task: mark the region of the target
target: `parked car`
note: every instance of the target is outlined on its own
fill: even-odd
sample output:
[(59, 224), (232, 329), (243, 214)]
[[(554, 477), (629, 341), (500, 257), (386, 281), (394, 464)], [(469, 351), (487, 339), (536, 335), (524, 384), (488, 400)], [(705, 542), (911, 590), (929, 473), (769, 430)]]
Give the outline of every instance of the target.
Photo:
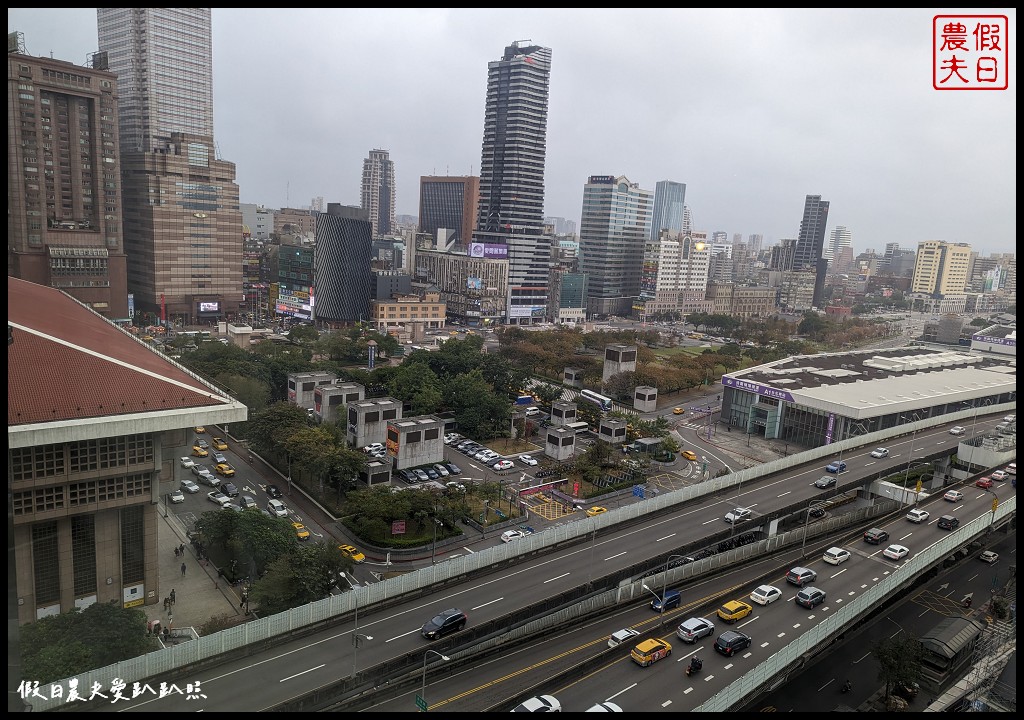
[(519, 461), (526, 465), (530, 466), (534, 466), (538, 465), (538, 461), (530, 455), (526, 454), (522, 454), (518, 456)]
[(185, 499), (184, 494), (180, 488), (171, 491), (168, 495), (168, 500), (174, 504), (183, 503)]
[(825, 469), (827, 472), (834, 473), (839, 473), (844, 472), (847, 468), (847, 463), (844, 461), (834, 461), (826, 466)]
[(413, 470), (413, 471), (420, 482), (426, 482), (430, 480), (429, 476), (423, 469), (417, 468)]
[(502, 471), (510, 469), (514, 467), (513, 461), (504, 459), (497, 462), (492, 466), (495, 471)]
[(607, 508), (599, 506), (592, 506), (585, 511), (587, 516), (591, 517), (608, 512)]
[(870, 452), (870, 457), (875, 458), (883, 458), (888, 457), (889, 453), (889, 449), (882, 447), (878, 448)]
[(701, 638), (709, 636), (714, 633), (715, 627), (712, 622), (702, 617), (691, 617), (680, 624), (677, 628), (676, 635), (683, 641), (689, 643), (694, 643)]
[(182, 480), (180, 484), (180, 488), (185, 492), (191, 494), (197, 494), (200, 490), (200, 486), (190, 479), (187, 478)]
[(928, 511), (915, 508), (909, 511), (906, 516), (906, 519), (915, 523), (919, 523), (927, 521), (930, 516)]
[(462, 630), (468, 622), (468, 617), (465, 612), (457, 608), (450, 608), (436, 615), (425, 623), (421, 629), (421, 635), (425, 638), (431, 640), (438, 639), (446, 635)]
[(448, 477), (450, 473), (447, 468), (442, 463), (438, 463), (433, 465), (434, 470), (435, 469), (439, 476), (444, 477)]
[(450, 476), (458, 475), (462, 474), (462, 470), (454, 463), (449, 462), (444, 465), (448, 469)]
[(752, 606), (742, 601), (735, 600), (724, 603), (717, 611), (717, 616), (726, 623), (732, 623), (744, 618), (752, 612)]

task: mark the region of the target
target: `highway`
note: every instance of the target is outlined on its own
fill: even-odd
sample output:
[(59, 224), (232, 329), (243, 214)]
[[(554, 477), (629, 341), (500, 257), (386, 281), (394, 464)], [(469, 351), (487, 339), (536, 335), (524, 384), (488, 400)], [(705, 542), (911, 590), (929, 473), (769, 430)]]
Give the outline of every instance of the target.
[[(753, 509), (755, 520), (781, 507), (806, 503), (833, 493), (815, 488), (813, 482), (822, 475), (823, 462), (817, 461), (789, 472), (748, 483), (727, 497), (705, 497), (639, 524), (611, 528), (593, 540), (534, 557), (484, 576), (473, 577), (383, 610), (360, 610), (357, 628), (350, 620), (299, 639), (271, 642), (247, 655), (194, 673), (189, 680), (201, 680), (207, 698), (198, 701), (168, 698), (125, 704), (126, 711), (262, 711), (394, 658), (408, 656), (421, 663), (427, 644), (419, 634), (419, 627), (437, 611), (457, 606), (469, 613), (470, 627), (496, 620), (547, 597), (575, 588), (603, 575), (641, 564), (653, 556), (665, 556), (724, 527), (722, 516), (737, 504)], [(914, 443), (913, 456), (918, 457), (927, 449), (954, 448), (957, 442), (944, 425), (890, 441), (890, 456), (879, 461), (868, 456), (873, 447), (864, 447), (843, 457), (851, 469), (841, 476), (841, 485), (874, 480), (879, 474), (906, 466), (911, 439)], [(703, 691), (661, 697), (660, 702), (672, 701), (679, 710), (685, 699), (693, 707), (698, 699), (728, 681), (732, 668), (742, 661), (748, 667), (770, 650), (772, 641), (760, 631), (749, 658), (739, 658), (719, 667), (706, 650), (701, 650), (706, 670), (699, 684)], [(892, 570), (886, 563), (858, 549), (853, 559), (836, 569), (836, 577), (848, 576), (863, 584)], [(799, 612), (786, 600), (760, 610), (738, 626), (741, 630), (750, 623), (781, 623), (810, 622), (781, 615), (786, 611)], [(707, 584), (698, 594), (711, 598), (730, 586), (745, 587), (759, 571), (742, 567), (722, 585)], [(685, 654), (681, 646), (678, 654), (633, 676), (639, 681), (663, 672)], [(595, 629), (588, 642), (596, 642), (634, 617), (630, 614)], [(641, 671), (626, 659), (610, 664), (624, 672)], [(443, 653), (455, 652), (446, 639), (429, 647)], [(500, 688), (482, 702), (512, 697)], [(983, 501), (970, 494), (962, 507), (971, 508)], [(618, 687), (619, 678), (602, 681), (605, 688)], [(438, 698), (451, 698), (455, 692), (431, 691)], [(372, 638), (352, 646), (353, 634)], [(588, 688), (591, 699), (602, 695), (596, 688)], [(695, 601), (687, 587), (687, 606)], [(995, 419), (983, 419), (987, 427), (997, 423)], [(644, 702), (655, 702), (654, 693)], [(995, 492), (1007, 492), (1008, 484)], [(633, 622), (643, 621), (638, 613)]]

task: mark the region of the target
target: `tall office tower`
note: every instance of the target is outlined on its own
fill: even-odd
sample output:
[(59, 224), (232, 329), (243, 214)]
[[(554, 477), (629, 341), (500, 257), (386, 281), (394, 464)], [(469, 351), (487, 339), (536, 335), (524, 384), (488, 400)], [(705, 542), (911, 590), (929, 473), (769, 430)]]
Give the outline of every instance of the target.
[(372, 237), (376, 238), (394, 233), (396, 224), (395, 207), (396, 186), (394, 164), (389, 158), (389, 152), (385, 150), (373, 149), (363, 163), (361, 186), (361, 207), (367, 211), (371, 225)]
[(486, 247), (491, 244), (506, 246), (509, 270), (507, 321), (516, 324), (541, 323), (546, 312), (550, 258), (550, 238), (544, 236), (544, 178), (551, 49), (532, 44), (528, 41), (518, 41), (506, 47), (501, 60), (489, 62), (480, 179), (480, 196), (474, 240)]
[(733, 245), (724, 237), (725, 233), (714, 233), (719, 237), (718, 241), (712, 241), (710, 249), (710, 260), (709, 277), (712, 282), (721, 283), (730, 283), (734, 280), (733, 265)]
[(728, 240), (728, 233), (725, 231), (714, 231), (711, 235), (711, 244), (720, 246), (731, 245)]
[[(8, 54), (8, 276), (60, 289), (109, 319), (128, 318), (127, 267), (120, 222), (121, 192), (117, 146), (117, 76), (102, 69), (81, 67), (68, 62), (27, 55), (22, 46)], [(102, 56), (94, 56), (94, 65), (102, 65)]]
[(963, 293), (967, 285), (971, 256), (970, 245), (961, 243), (954, 244), (937, 241), (925, 241), (919, 243), (911, 286), (911, 292), (938, 296)]
[(684, 206), (683, 215), (683, 220), (682, 235), (692, 235), (693, 227), (691, 210), (688, 206)]
[(649, 237), (654, 192), (640, 188), (626, 177), (590, 176), (584, 188), (580, 232), (581, 269), (588, 277), (588, 315), (629, 315), (635, 299), (639, 296), (641, 271), (645, 244)]
[(107, 55), (110, 70), (118, 76), (124, 237), (128, 264), (128, 289), (134, 293), (135, 307), (183, 324), (211, 322), (235, 317), (243, 304), (242, 271), (242, 223), (234, 164), (217, 158), (213, 132), (211, 8), (97, 8), (99, 50)]
[(749, 251), (753, 257), (757, 257), (761, 252), (763, 244), (763, 234), (750, 234), (748, 237), (748, 241)]
[(667, 180), (657, 182), (655, 188), (651, 230), (649, 240), (656, 241), (661, 235), (661, 231), (666, 230), (672, 235), (681, 234), (683, 230), (683, 219), (686, 184)]
[(828, 243), (823, 251), (823, 257), (830, 261), (834, 261), (838, 257), (839, 253), (842, 248), (850, 248), (852, 252), (852, 235), (846, 226), (836, 226), (830, 234)]
[(781, 239), (779, 244), (770, 248), (769, 270), (785, 271), (792, 270), (794, 266), (794, 259), (797, 242), (797, 239)]
[(471, 242), (479, 196), (479, 176), (421, 176), (418, 221), (418, 232), (434, 236), (439, 228), (446, 228), (454, 233), (456, 249), (465, 251)]
[(793, 269), (812, 268), (816, 271), (815, 289), (813, 299), (814, 306), (819, 307), (824, 294), (824, 283), (827, 272), (827, 260), (823, 258), (823, 250), (829, 207), (829, 202), (822, 200), (820, 195), (806, 195), (803, 216), (800, 226), (793, 261)]
[(315, 212), (322, 212), (324, 209), (324, 198), (321, 196), (316, 196), (311, 199), (310, 211)]
[(345, 206), (337, 203), (328, 203), (327, 211), (316, 215), (316, 240), (313, 258), (315, 278), (315, 319), (330, 324), (348, 325), (370, 318), (372, 227), (365, 209)]

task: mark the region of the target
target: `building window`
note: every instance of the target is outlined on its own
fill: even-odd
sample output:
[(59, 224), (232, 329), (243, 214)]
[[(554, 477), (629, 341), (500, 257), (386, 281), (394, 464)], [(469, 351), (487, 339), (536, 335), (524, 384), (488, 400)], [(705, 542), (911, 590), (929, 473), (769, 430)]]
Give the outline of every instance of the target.
[(95, 539), (95, 516), (90, 514), (72, 516), (71, 520), (72, 554), (74, 593), (76, 597), (95, 594), (97, 590)]
[(37, 606), (50, 603), (59, 602), (60, 597), (58, 535), (57, 522), (45, 522), (32, 525), (32, 551), (35, 599)]
[(11, 461), (11, 479), (15, 481), (36, 479), (63, 475), (65, 468), (64, 456), (62, 446), (54, 445), (12, 449), (10, 453)]
[(97, 499), (96, 492), (97, 490), (95, 481), (72, 483), (68, 486), (68, 496), (69, 506), (74, 508), (96, 503)]
[(121, 562), (122, 582), (123, 586), (144, 581), (145, 552), (144, 517), (144, 507), (139, 504), (122, 508), (120, 512), (121, 546)]

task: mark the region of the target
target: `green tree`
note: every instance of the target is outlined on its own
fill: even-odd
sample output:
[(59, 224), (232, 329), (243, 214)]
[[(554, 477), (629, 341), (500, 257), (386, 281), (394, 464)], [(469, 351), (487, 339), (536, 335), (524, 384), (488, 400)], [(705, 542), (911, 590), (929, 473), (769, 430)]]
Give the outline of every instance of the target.
[(233, 374), (223, 374), (216, 377), (217, 384), (228, 389), (234, 397), (246, 406), (251, 411), (267, 409), (271, 396), (271, 390), (267, 383), (255, 377)]
[(899, 684), (911, 684), (919, 679), (921, 671), (922, 648), (920, 642), (915, 638), (901, 636), (896, 638), (887, 637), (872, 645), (872, 654), (879, 665), (878, 679), (885, 683), (885, 700), (887, 705), (893, 689)]
[(253, 585), (249, 592), (250, 602), (256, 604), (261, 614), (267, 615), (277, 613), (327, 597), (343, 571), (351, 570), (351, 561), (345, 559), (336, 546), (322, 543), (306, 542), (297, 544), (294, 540), (289, 550), (272, 562), (264, 576)]
[(224, 567), (231, 566), (232, 560), (241, 571), (240, 575), (260, 576), (270, 564), (295, 543), (295, 533), (289, 522), (280, 518), (270, 517), (255, 509), (248, 509), (242, 512), (219, 510), (204, 512), (196, 522), (196, 530), (202, 543), (208, 548), (219, 547), (225, 550)]
[(256, 448), (274, 452), (284, 452), (286, 448), (286, 441), (293, 434), (309, 426), (305, 410), (293, 404), (286, 402), (279, 402), (272, 405), (263, 411), (254, 413), (247, 423), (245, 432), (246, 436)]
[(23, 672), (23, 676), (45, 683), (77, 675), (93, 669), (136, 657), (156, 649), (159, 645), (148, 633), (146, 613), (138, 608), (125, 608), (113, 603), (95, 603), (82, 610), (74, 609), (66, 613), (45, 617), (20, 628)]

